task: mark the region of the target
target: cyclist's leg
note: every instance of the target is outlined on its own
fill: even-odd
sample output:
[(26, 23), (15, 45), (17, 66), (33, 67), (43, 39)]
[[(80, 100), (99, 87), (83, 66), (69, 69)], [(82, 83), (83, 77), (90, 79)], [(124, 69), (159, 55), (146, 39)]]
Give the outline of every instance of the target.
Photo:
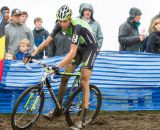
[[(60, 87), (59, 85), (58, 99), (59, 103), (61, 104), (63, 100), (63, 98), (65, 94), (67, 87), (68, 81), (70, 77), (71, 76), (67, 76), (63, 75), (61, 78)], [(75, 69), (74, 65), (70, 63), (66, 66), (65, 71), (65, 72), (69, 73), (73, 73)]]
[(83, 109), (82, 114), (83, 112), (82, 117), (82, 122), (86, 122), (85, 121), (86, 112), (89, 107), (90, 89), (89, 91), (89, 82), (91, 75), (95, 59), (96, 59), (97, 53), (97, 49), (87, 48), (86, 52), (84, 48), (83, 61), (83, 66), (81, 70), (81, 81), (80, 81), (83, 93), (83, 98), (82, 102), (83, 100), (82, 106), (83, 104), (82, 109), (83, 107), (82, 111)]
[(83, 95), (82, 98), (82, 111), (81, 120), (83, 123), (83, 125), (86, 121), (86, 120), (85, 117), (86, 119), (86, 114), (89, 107), (89, 101), (90, 95), (89, 82), (91, 75), (92, 71), (89, 69), (82, 67), (81, 72), (80, 85), (82, 88)]
[[(58, 100), (60, 104), (62, 104), (63, 98), (67, 88), (67, 84), (69, 79), (69, 76), (62, 76), (60, 86), (59, 85)], [(51, 116), (54, 115), (54, 117), (59, 117), (62, 113), (63, 112), (58, 110), (58, 109), (54, 109), (50, 111), (50, 112), (46, 114), (45, 113), (43, 117), (48, 120), (49, 120), (53, 117)], [(65, 72), (74, 72), (75, 68), (72, 64), (68, 64), (65, 69)]]
[[(62, 76), (60, 86), (59, 85), (58, 100), (60, 104), (62, 104), (63, 98), (66, 91), (67, 86), (69, 78), (71, 77), (67, 76)], [(73, 58), (72, 61), (66, 66), (65, 71), (66, 72), (72, 72), (70, 73), (74, 72), (75, 68), (80, 64), (81, 60), (81, 56), (79, 55), (79, 51), (77, 51), (77, 53), (75, 57), (74, 56), (74, 60)], [(51, 118), (54, 112), (56, 112), (57, 117), (58, 116), (62, 113), (57, 111), (58, 110), (54, 111), (56, 110), (51, 110), (49, 113), (45, 114), (44, 113), (44, 118), (49, 119)]]
[[(82, 59), (82, 58), (79, 52), (79, 50), (78, 48), (76, 55), (70, 62), (66, 67), (65, 70), (65, 72), (68, 72), (73, 73), (80, 63), (81, 63)], [(58, 99), (61, 104), (63, 100), (63, 98), (64, 97), (67, 87), (68, 81), (70, 77), (68, 76), (64, 76), (66, 75), (62, 76), (60, 85), (59, 90), (59, 94)]]
[(89, 69), (82, 67), (81, 72), (80, 85), (82, 88), (83, 93), (84, 93), (83, 97), (82, 101), (83, 99), (83, 106), (84, 108), (88, 108), (89, 106), (89, 95), (90, 97), (89, 92), (89, 82), (91, 75), (92, 71)]

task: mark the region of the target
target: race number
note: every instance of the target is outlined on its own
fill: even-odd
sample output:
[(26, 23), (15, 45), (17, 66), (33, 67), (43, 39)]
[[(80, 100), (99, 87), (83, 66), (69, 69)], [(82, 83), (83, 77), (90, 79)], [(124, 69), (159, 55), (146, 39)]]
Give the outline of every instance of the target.
[(74, 34), (73, 34), (72, 38), (72, 42), (75, 43), (79, 42), (78, 41), (78, 35)]

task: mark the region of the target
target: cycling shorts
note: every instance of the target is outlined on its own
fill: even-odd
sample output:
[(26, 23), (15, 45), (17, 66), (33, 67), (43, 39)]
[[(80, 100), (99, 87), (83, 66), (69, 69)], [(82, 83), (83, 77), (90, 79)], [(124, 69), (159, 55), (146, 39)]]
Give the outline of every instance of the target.
[(98, 53), (97, 48), (94, 48), (94, 49), (87, 46), (79, 46), (77, 50), (76, 56), (72, 59), (70, 63), (76, 68), (82, 63), (82, 67), (88, 69), (92, 70), (94, 65), (95, 60)]

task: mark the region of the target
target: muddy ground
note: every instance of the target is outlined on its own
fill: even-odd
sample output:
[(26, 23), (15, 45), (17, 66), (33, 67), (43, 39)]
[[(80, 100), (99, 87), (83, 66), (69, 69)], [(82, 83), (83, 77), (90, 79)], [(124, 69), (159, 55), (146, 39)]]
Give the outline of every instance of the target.
[[(139, 111), (135, 112), (101, 112), (99, 116), (97, 118), (94, 124), (90, 125), (83, 129), (84, 130), (160, 130), (160, 111)], [(31, 130), (69, 130), (64, 117), (60, 117), (55, 120), (54, 120), (51, 122), (47, 121), (41, 117), (40, 117), (37, 122), (32, 128)], [(10, 122), (10, 115), (2, 114), (0, 114), (0, 130), (12, 130)]]

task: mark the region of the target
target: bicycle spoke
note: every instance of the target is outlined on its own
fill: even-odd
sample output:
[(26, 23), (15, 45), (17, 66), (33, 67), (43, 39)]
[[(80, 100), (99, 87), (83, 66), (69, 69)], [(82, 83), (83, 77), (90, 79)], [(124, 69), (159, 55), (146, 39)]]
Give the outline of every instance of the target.
[(34, 123), (40, 114), (42, 108), (43, 102), (39, 91), (39, 87), (35, 87), (31, 88), (26, 91), (22, 94), (18, 100), (18, 102), (16, 104), (12, 114), (12, 127), (15, 128), (15, 127), (19, 129), (21, 129), (29, 127)]
[[(98, 114), (99, 111), (101, 106), (101, 94), (100, 96), (99, 91), (95, 90), (98, 88), (94, 89), (94, 87), (90, 87), (90, 96), (89, 103), (90, 103), (89, 107), (86, 111), (86, 113), (84, 110), (82, 106), (82, 92), (80, 89), (78, 93), (75, 93), (71, 100), (70, 102), (69, 100), (68, 107), (69, 108), (66, 112), (66, 116), (67, 122), (69, 125), (70, 126), (74, 126), (78, 128), (81, 128), (90, 123), (95, 119)], [(83, 121), (84, 118), (85, 120), (85, 122), (81, 122)], [(85, 119), (84, 116), (84, 111), (85, 113)]]

